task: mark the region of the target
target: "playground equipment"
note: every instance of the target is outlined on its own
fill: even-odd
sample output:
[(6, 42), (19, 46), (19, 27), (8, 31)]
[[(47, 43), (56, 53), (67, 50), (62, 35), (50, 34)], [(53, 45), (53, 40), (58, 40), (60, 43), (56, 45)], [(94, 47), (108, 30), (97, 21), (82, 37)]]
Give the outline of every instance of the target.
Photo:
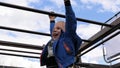
[[(87, 40), (85, 39), (81, 39), (85, 42), (81, 45), (83, 46), (81, 47), (77, 56), (80, 57), (97, 47), (106, 42), (110, 40), (115, 37), (117, 37), (120, 33), (120, 12), (117, 13), (117, 14), (104, 23), (94, 21), (80, 18), (77, 18), (77, 21), (81, 21), (86, 23), (100, 25), (100, 26), (104, 26), (104, 28), (93, 36)], [(41, 50), (43, 49), (43, 46), (34, 45), (30, 44), (19, 43), (7, 41), (0, 40), (0, 45), (3, 46), (8, 46), (10, 45), (12, 47), (24, 48), (28, 49)], [(50, 14), (50, 12), (39, 10), (31, 8), (19, 6), (11, 4), (0, 2), (0, 6), (3, 6), (17, 9), (33, 12), (37, 13), (48, 14), (46, 15)], [(116, 68), (120, 68), (120, 63), (118, 62), (119, 63), (110, 66), (108, 65), (95, 64), (89, 63), (77, 63), (75, 64), (79, 67), (92, 68), (110, 68), (108, 67)], [(0, 26), (0, 29), (14, 31), (27, 33), (40, 35), (49, 36), (50, 36), (50, 34), (38, 32), (26, 30), (21, 29), (13, 28), (2, 26)], [(107, 61), (106, 58), (105, 56), (107, 55), (104, 55), (105, 61), (109, 62), (108, 63), (115, 61), (119, 59), (120, 59), (120, 50), (117, 50), (119, 51), (113, 54), (108, 57), (107, 56)], [(33, 56), (24, 55), (16, 54), (4, 53), (0, 53), (0, 54), (5, 55), (19, 56), (24, 57), (34, 58), (38, 58), (40, 57), (36, 56), (31, 55)], [(41, 54), (39, 53), (31, 52), (23, 51), (8, 49), (0, 49), (0, 50), (7, 51), (18, 52), (22, 53), (37, 54)], [(53, 15), (60, 17), (65, 18), (65, 15), (54, 13)], [(106, 24), (109, 22), (111, 24)], [(104, 50), (103, 51), (104, 53)], [(116, 57), (118, 58), (115, 58)]]

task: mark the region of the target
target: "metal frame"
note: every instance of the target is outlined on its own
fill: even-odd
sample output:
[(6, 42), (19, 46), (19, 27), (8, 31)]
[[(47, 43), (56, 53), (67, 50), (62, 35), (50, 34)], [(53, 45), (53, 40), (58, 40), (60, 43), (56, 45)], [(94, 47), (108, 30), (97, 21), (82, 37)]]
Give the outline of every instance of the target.
[(116, 57), (119, 56), (120, 56), (119, 52), (118, 54), (112, 55), (114, 56), (109, 57), (106, 59), (104, 55), (104, 60), (108, 63), (110, 63), (120, 59), (120, 57)]
[[(90, 38), (91, 39), (86, 40), (82, 39), (84, 42), (81, 46), (80, 51), (79, 49), (79, 53), (77, 56), (81, 56), (85, 54), (98, 46), (99, 46), (103, 43), (107, 41), (115, 36), (119, 33), (120, 33), (120, 32), (119, 32), (112, 36), (104, 40), (93, 47), (85, 52), (84, 52), (83, 51), (90, 47), (96, 43), (103, 39), (107, 36), (112, 33), (118, 29), (120, 29), (120, 17), (114, 21), (110, 24), (105, 24), (113, 18), (113, 17), (117, 16), (120, 12), (118, 13), (114, 16), (108, 20), (104, 23), (94, 21), (80, 18), (75, 18), (78, 20), (76, 21), (81, 21), (87, 23), (99, 25), (104, 26), (106, 27), (99, 32)], [(44, 48), (41, 46), (28, 44), (20, 43), (5, 41), (1, 41), (0, 39), (0, 45), (10, 46), (15, 47), (25, 48), (32, 49), (41, 50)], [(29, 11), (39, 13), (50, 15), (51, 13), (51, 12), (44, 11), (31, 8), (20, 6), (10, 4), (6, 3), (0, 2), (0, 5), (3, 6), (12, 8), (16, 8), (17, 9)], [(33, 31), (19, 29), (13, 28), (8, 27), (0, 26), (0, 29), (2, 29), (16, 31), (21, 32), (34, 34), (41, 35), (50, 36), (50, 34), (37, 32)], [(24, 57), (35, 58), (39, 58), (39, 57), (24, 55), (14, 54), (4, 53), (0, 53), (0, 54), (5, 55), (17, 56)], [(1, 50), (5, 51), (20, 52), (24, 53), (39, 54), (37, 53), (32, 52), (20, 51), (16, 50), (4, 49), (0, 49)], [(60, 14), (56, 13), (55, 13), (51, 14), (54, 15), (60, 17), (65, 18), (65, 15)], [(101, 66), (100, 66), (96, 68), (101, 68)], [(88, 64), (85, 66), (90, 65), (92, 64)], [(80, 54), (82, 51), (83, 53), (81, 54)], [(96, 67), (95, 64), (94, 67)], [(77, 64), (80, 65), (82, 64)], [(103, 67), (105, 67), (104, 65)]]
[(25, 48), (38, 50), (42, 50), (44, 48), (41, 46), (28, 44), (19, 43), (6, 41), (1, 41), (0, 39), (0, 45), (3, 46), (3, 45), (6, 46), (16, 47)]
[(114, 68), (120, 68), (120, 63), (118, 63), (111, 66)]
[(18, 52), (23, 53), (36, 54), (40, 55), (42, 53), (32, 52), (24, 51), (16, 50), (8, 49), (0, 48), (0, 50), (5, 51)]
[(32, 56), (24, 55), (16, 54), (4, 53), (0, 53), (0, 54), (5, 55), (15, 56), (20, 57), (24, 57), (31, 58), (35, 58), (39, 59), (41, 57)]
[(119, 34), (120, 34), (120, 31), (116, 33), (102, 41), (97, 44), (91, 48), (84, 52), (78, 55), (79, 56), (81, 56), (85, 54), (99, 46), (107, 41), (111, 39)]
[[(3, 6), (14, 8), (28, 11), (39, 13), (50, 15), (51, 15), (51, 13), (51, 12), (44, 11), (31, 8), (20, 6), (15, 5), (1, 2), (0, 1), (0, 5)], [(106, 26), (111, 27), (113, 26), (108, 24), (103, 23), (90, 20), (79, 18), (75, 18), (79, 21), (83, 21), (82, 22), (94, 24)], [(65, 15), (60, 14), (56, 13), (52, 13), (52, 15), (54, 15), (60, 17), (65, 18)]]
[(2, 65), (4, 66), (0, 65), (0, 68), (24, 68), (22, 67), (18, 67), (10, 66), (6, 66)]
[(75, 64), (79, 67), (79, 66), (87, 68), (111, 68), (107, 65), (99, 64), (87, 63), (79, 63)]
[(107, 27), (106, 27), (97, 33), (89, 39), (88, 40), (92, 41), (88, 43), (86, 42), (82, 44), (80, 49), (79, 52), (78, 56), (83, 56), (81, 55), (80, 55), (82, 51), (83, 51), (90, 47), (96, 43), (104, 38), (115, 31), (120, 28), (120, 17), (118, 18), (110, 24), (115, 26), (111, 28)]
[(120, 59), (120, 57), (114, 58), (115, 57), (119, 55), (119, 53), (113, 56), (109, 57), (106, 59), (105, 50), (103, 45), (103, 57), (106, 63), (111, 63), (115, 61)]
[(50, 34), (39, 32), (34, 31), (26, 30), (15, 28), (8, 27), (2, 26), (0, 26), (0, 29), (9, 30), (14, 31), (27, 33), (39, 35), (50, 36)]
[[(0, 29), (9, 30), (14, 31), (27, 33), (39, 35), (50, 36), (52, 36), (50, 34), (46, 33), (38, 32), (34, 31), (26, 30), (15, 28), (8, 27), (2, 26), (0, 26)], [(91, 42), (88, 40), (82, 39), (82, 41), (87, 42)]]
[(107, 58), (107, 60), (109, 60), (115, 57), (120, 56), (120, 52), (116, 54)]

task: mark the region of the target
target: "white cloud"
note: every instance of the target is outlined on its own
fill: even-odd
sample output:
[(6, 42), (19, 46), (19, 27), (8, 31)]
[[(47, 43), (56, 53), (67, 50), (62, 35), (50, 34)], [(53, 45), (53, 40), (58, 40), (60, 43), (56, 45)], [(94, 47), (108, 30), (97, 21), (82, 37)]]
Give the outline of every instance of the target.
[[(47, 15), (46, 15), (35, 13), (30, 12), (16, 9), (5, 7), (0, 6), (0, 13), (1, 11), (0, 16), (1, 21), (0, 25), (3, 26), (11, 27), (16, 28), (28, 30), (43, 32), (45, 32), (49, 33), (49, 20)], [(15, 32), (3, 31), (1, 34), (1, 38), (2, 40), (15, 41), (25, 43), (35, 44), (39, 45), (46, 44), (46, 43), (50, 37), (42, 37), (39, 35), (40, 36), (36, 35), (28, 34)], [(12, 1), (14, 0), (4, 0), (10, 2), (10, 3), (14, 3), (18, 4), (16, 3), (19, 2), (20, 1), (26, 5), (27, 5), (32, 2), (36, 2), (38, 0), (33, 1), (35, 0), (18, 0)], [(18, 37), (12, 37), (7, 34), (11, 33), (17, 36)], [(14, 2), (16, 1), (17, 1), (17, 2)], [(32, 41), (34, 42), (31, 42)]]
[[(38, 31), (42, 32), (46, 32), (49, 33), (49, 21), (48, 16), (36, 13), (29, 12), (15, 9), (8, 8), (0, 6), (0, 18), (1, 22), (0, 25), (5, 26), (18, 28), (22, 29)], [(0, 37), (1, 40), (13, 41), (18, 42), (32, 44), (39, 45), (46, 44), (50, 38), (50, 37), (43, 36), (33, 35), (22, 33), (14, 32), (10, 32), (1, 30)], [(87, 39), (89, 38), (99, 31), (101, 29), (98, 26), (90, 24), (91, 25), (80, 24), (82, 25), (78, 25), (77, 31), (79, 35), (83, 38)], [(102, 5), (101, 11), (102, 10), (108, 11), (111, 10), (118, 11), (119, 9), (118, 4), (119, 6), (120, 2), (119, 0), (115, 0), (118, 1), (114, 4), (111, 1), (113, 0), (106, 0), (103, 2), (99, 0), (80, 0), (85, 3), (87, 3), (85, 4), (91, 3), (95, 5), (99, 4)], [(100, 48), (96, 49), (94, 50), (96, 51), (93, 51), (86, 55), (83, 59), (84, 61), (89, 62), (98, 63), (98, 60), (97, 59), (102, 56), (102, 51), (101, 53)], [(30, 7), (32, 7), (28, 5), (31, 3), (34, 3), (40, 1), (38, 0), (4, 0), (6, 2), (8, 2), (14, 4)], [(60, 0), (50, 0), (56, 4), (58, 8), (62, 7), (63, 3), (62, 0), (58, 1)], [(34, 66), (38, 66), (36, 65), (39, 63), (34, 63), (30, 62), (30, 65), (26, 64), (25, 65), (29, 67), (29, 68), (31, 67), (35, 68)], [(29, 63), (29, 61), (24, 61), (21, 57), (21, 61), (17, 61), (20, 62), (24, 62)], [(75, 0), (72, 0), (72, 3), (75, 7), (76, 3)], [(10, 63), (14, 64), (16, 63), (12, 63), (10, 59), (9, 60), (7, 63), (11, 64)], [(5, 59), (7, 58), (3, 57), (5, 58), (1, 57), (5, 60), (1, 61), (3, 60), (0, 61), (5, 62), (6, 65)], [(113, 7), (109, 7), (111, 3), (113, 4)], [(47, 9), (51, 7), (44, 8)], [(92, 8), (90, 7), (88, 6), (88, 8)], [(9, 34), (12, 33), (12, 35)], [(20, 63), (18, 63), (20, 65), (21, 67)], [(1, 1), (3, 1), (3, 0), (0, 0)], [(14, 58), (17, 59), (19, 58)], [(95, 60), (90, 60), (93, 59)], [(13, 59), (12, 57), (11, 59)], [(24, 66), (24, 64), (22, 65)], [(37, 67), (35, 67), (37, 68), (39, 67)]]
[[(22, 33), (9, 32), (7, 31), (8, 32), (4, 31), (0, 31), (3, 33), (0, 33), (0, 38), (1, 36), (0, 40), (2, 40), (14, 42), (24, 43), (29, 44), (37, 45), (42, 46), (42, 45), (47, 43), (47, 41), (51, 38), (49, 37), (38, 35), (34, 35), (26, 34)], [(11, 35), (10, 33), (11, 33), (13, 34)], [(26, 41), (26, 39), (27, 39), (27, 40)]]
[[(1, 55), (0, 58), (3, 58), (3, 59), (1, 59), (1, 61), (0, 61), (0, 65), (6, 65), (6, 66), (25, 67), (25, 68), (41, 68), (39, 63), (38, 63), (38, 61), (35, 61), (35, 62), (29, 61), (27, 59), (24, 58), (21, 58), (21, 57), (15, 57), (15, 56), (4, 56), (4, 55)], [(7, 62), (3, 62), (7, 60)], [(5, 57), (3, 58), (3, 57)], [(4, 59), (4, 58), (6, 58)], [(13, 60), (14, 59), (14, 60)]]
[[(43, 32), (45, 32), (49, 33), (49, 21), (48, 16), (40, 14), (34, 13), (29, 12), (20, 10), (6, 8), (0, 7), (3, 9), (0, 9), (2, 11), (0, 15), (1, 15), (0, 17), (1, 21), (0, 25), (3, 26), (11, 27), (16, 28), (28, 30)], [(45, 45), (45, 40), (49, 39), (49, 37), (47, 38), (46, 36), (46, 38), (35, 35), (29, 34), (19, 33), (15, 33), (11, 32), (11, 34), (12, 33), (18, 37), (11, 37), (7, 35), (10, 33), (10, 32), (6, 31), (7, 32), (3, 31), (5, 32), (1, 33), (1, 37), (3, 37), (0, 39), (6, 39), (8, 40), (9, 38), (9, 42), (12, 38), (12, 40), (16, 40), (15, 39), (20, 42), (24, 42), (27, 41), (29, 43), (33, 43), (30, 41), (34, 41), (33, 45), (35, 42), (36, 42), (40, 44), (40, 45), (44, 43)], [(43, 39), (44, 39), (44, 40), (40, 40)], [(27, 39), (29, 40), (26, 40)]]
[(112, 12), (116, 12), (120, 11), (120, 1), (118, 0), (82, 0), (80, 1), (86, 5), (84, 6), (91, 6), (95, 7), (96, 5), (100, 5), (101, 7), (99, 9), (100, 12), (104, 12), (107, 11)]
[[(1, 6), (0, 7), (0, 19), (1, 21), (0, 26), (4, 26), (16, 28), (28, 30), (43, 32), (45, 32), (49, 33), (49, 21), (48, 16), (36, 13), (34, 13), (26, 11), (10, 8), (5, 7)], [(45, 35), (45, 37), (40, 35), (36, 35), (23, 33), (8, 31), (0, 30), (1, 31), (0, 36), (1, 37), (0, 40), (4, 40), (17, 42), (31, 44), (38, 45), (42, 45), (47, 43), (47, 42), (50, 38), (51, 37), (46, 37)], [(40, 62), (32, 62), (25, 60), (24, 59), (20, 57), (21, 58), (12, 57), (4, 56), (0, 55), (1, 58), (2, 56), (2, 60), (0, 60), (1, 64), (4, 63), (2, 64), (17, 66), (24, 66), (26, 68), (38, 68), (40, 66), (39, 63)], [(28, 7), (32, 7), (30, 6), (29, 5), (29, 4), (34, 2), (38, 2), (40, 0), (4, 0), (4, 2), (15, 4)], [(1, 1), (3, 2), (3, 0), (0, 0)], [(14, 63), (13, 61), (14, 58)], [(23, 62), (25, 63), (22, 63)]]
[[(19, 28), (30, 30), (49, 30), (49, 20), (47, 16), (42, 15), (29, 12), (18, 10), (14, 10), (3, 8), (5, 11), (6, 9), (5, 13), (3, 10), (0, 11), (3, 11), (1, 14), (2, 23), (0, 23), (1, 25), (5, 26), (9, 26)], [(0, 34), (2, 40), (12, 41), (12, 40), (16, 42), (26, 43), (39, 45), (46, 44), (46, 42), (51, 38), (47, 37), (43, 37), (26, 34), (20, 33), (11, 32), (14, 34), (15, 34), (16, 37), (14, 37), (7, 34), (9, 34), (8, 30), (6, 33), (6, 31), (2, 31)], [(98, 26), (92, 25), (78, 25), (78, 29), (77, 31), (80, 35), (81, 33), (83, 38), (88, 38), (93, 35), (98, 31), (99, 31), (99, 30)], [(26, 66), (30, 67), (31, 64), (32, 66), (32, 62), (29, 66), (27, 63), (25, 67), (27, 68)], [(90, 61), (91, 57), (86, 60), (89, 61)], [(11, 60), (10, 60), (6, 63), (11, 63)], [(17, 61), (20, 62), (24, 62), (22, 61)], [(27, 62), (29, 61), (24, 61)], [(14, 64), (13, 62), (12, 65)], [(20, 65), (19, 62), (18, 64)], [(36, 23), (37, 21), (37, 25)], [(91, 62), (93, 62), (92, 60)]]
[[(25, 29), (38, 30), (38, 28), (43, 27), (48, 29), (50, 27), (48, 27), (44, 24), (48, 24), (49, 21), (48, 16), (40, 14), (30, 12), (14, 9), (1, 7), (0, 6), (1, 10), (0, 8), (1, 14), (0, 13), (1, 17), (0, 17), (3, 23), (0, 24), (2, 25), (14, 27), (21, 28)], [(34, 28), (32, 27), (35, 26)]]
[[(103, 52), (101, 47), (98, 47), (96, 48), (82, 56), (82, 61), (88, 63), (94, 63), (97, 64), (95, 63), (100, 64), (105, 64), (105, 61), (103, 59)], [(107, 51), (106, 58), (110, 57), (110, 56), (120, 52), (120, 47), (119, 46), (120, 40), (119, 39), (120, 35), (117, 36), (104, 43), (104, 45), (106, 48), (106, 53)], [(80, 34), (80, 36), (83, 36), (85, 38), (91, 37), (99, 30), (101, 29), (97, 27), (99, 26), (91, 25), (83, 25), (85, 24), (77, 26), (79, 27), (78, 31)], [(114, 34), (119, 31), (119, 30), (115, 32), (114, 33)], [(120, 61), (117, 61), (114, 63), (118, 62)], [(83, 35), (84, 34), (86, 35)]]
[(35, 3), (41, 1), (39, 0), (0, 0), (2, 2), (4, 2), (17, 5), (23, 6), (30, 7), (29, 4), (30, 3)]
[[(120, 48), (119, 43), (120, 45), (120, 41), (119, 37), (120, 39), (120, 34), (116, 36), (105, 43), (106, 52), (107, 54), (106, 53), (107, 58), (113, 55), (120, 53)], [(114, 33), (114, 34), (118, 32), (119, 30), (115, 32)], [(111, 33), (111, 35), (112, 35), (112, 34)]]
[(59, 7), (63, 6), (63, 1), (61, 0), (49, 0), (52, 2), (57, 5), (57, 7), (61, 8)]
[[(82, 61), (86, 63), (95, 63), (95, 64), (99, 63), (100, 60), (103, 59), (103, 55), (101, 47), (97, 47), (99, 48), (96, 48), (93, 50), (89, 52), (82, 56)], [(91, 61), (91, 59), (92, 59), (92, 60)]]
[[(86, 24), (81, 24), (76, 27), (78, 27), (77, 30), (78, 35), (83, 39), (88, 39), (94, 35), (98, 32), (99, 32), (101, 27), (97, 25), (89, 24), (90, 25)], [(95, 63), (95, 64), (99, 63), (99, 60), (103, 59), (102, 54), (102, 52), (101, 47), (97, 47), (99, 48), (96, 48), (93, 50), (82, 56), (82, 62), (89, 63)], [(91, 61), (91, 59), (92, 59), (92, 60)]]
[(77, 30), (78, 35), (81, 35), (79, 36), (85, 39), (88, 39), (89, 38), (95, 34), (99, 31), (100, 31), (100, 26), (91, 24), (87, 25), (85, 24), (81, 24), (76, 27), (78, 27)]

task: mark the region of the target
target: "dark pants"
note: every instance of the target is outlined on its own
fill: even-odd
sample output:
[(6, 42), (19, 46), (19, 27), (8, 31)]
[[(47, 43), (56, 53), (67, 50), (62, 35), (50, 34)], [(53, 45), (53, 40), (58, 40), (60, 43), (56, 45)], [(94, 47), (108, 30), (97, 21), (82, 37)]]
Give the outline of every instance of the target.
[(47, 68), (58, 68), (58, 65), (55, 59), (55, 57), (49, 57), (47, 60)]

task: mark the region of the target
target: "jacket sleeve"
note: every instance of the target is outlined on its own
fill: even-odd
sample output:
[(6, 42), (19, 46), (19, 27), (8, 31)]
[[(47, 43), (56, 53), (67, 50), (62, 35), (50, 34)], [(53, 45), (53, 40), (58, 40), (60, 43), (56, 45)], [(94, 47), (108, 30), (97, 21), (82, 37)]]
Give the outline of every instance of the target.
[(46, 45), (42, 51), (40, 58), (40, 65), (42, 66), (46, 65), (47, 59), (47, 53), (48, 55), (47, 51), (47, 47)]
[(72, 7), (69, 3), (69, 5), (65, 5), (66, 15), (66, 21), (65, 28), (65, 32), (67, 36), (72, 36), (76, 35), (76, 31), (77, 23), (75, 15), (72, 9)]
[[(74, 47), (75, 52), (76, 55), (82, 42), (81, 38), (77, 35), (76, 31), (77, 25), (77, 21), (74, 13), (72, 7), (70, 3), (70, 0), (66, 0), (68, 1), (65, 3), (66, 17), (65, 30), (65, 37), (66, 37), (72, 40), (73, 41), (68, 42), (68, 47), (70, 47), (72, 51), (72, 47), (73, 49)], [(69, 43), (72, 42), (74, 46), (75, 47), (72, 46), (71, 47)], [(66, 41), (68, 41), (67, 39)]]
[(55, 22), (55, 21), (50, 21), (50, 33), (52, 38), (52, 32), (54, 28)]

